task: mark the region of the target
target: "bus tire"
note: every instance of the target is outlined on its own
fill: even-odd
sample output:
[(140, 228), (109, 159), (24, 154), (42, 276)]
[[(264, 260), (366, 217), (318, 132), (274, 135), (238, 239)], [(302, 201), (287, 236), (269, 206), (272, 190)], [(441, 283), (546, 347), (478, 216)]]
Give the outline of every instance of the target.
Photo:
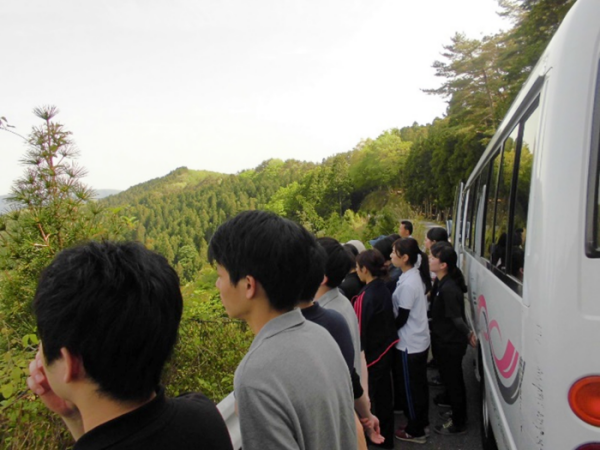
[(481, 428), (482, 450), (498, 450), (497, 444), (494, 436), (490, 421), (489, 408), (488, 410), (487, 397), (486, 382), (485, 377), (482, 377), (480, 385), (481, 397)]

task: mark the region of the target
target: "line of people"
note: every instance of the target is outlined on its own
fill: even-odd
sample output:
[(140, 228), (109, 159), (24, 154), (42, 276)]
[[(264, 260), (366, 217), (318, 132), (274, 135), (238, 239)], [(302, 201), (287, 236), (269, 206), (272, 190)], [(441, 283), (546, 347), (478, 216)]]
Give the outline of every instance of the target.
[[(413, 224), (404, 220), (397, 235), (380, 239), (367, 251), (358, 240), (343, 246), (333, 238), (316, 238), (298, 224), (264, 211), (246, 211), (220, 225), (211, 240), (207, 254), (217, 269), (217, 287), (228, 316), (245, 321), (256, 337), (234, 374), (234, 391), (244, 449), (367, 449), (367, 441), (383, 448), (394, 448), (394, 438), (425, 443), (429, 424), (427, 362), (430, 343), (453, 411), (446, 422), (435, 429), (442, 434), (457, 434), (465, 431), (466, 409), (461, 363), (468, 342), (474, 343), (474, 335), (466, 325), (463, 296), (464, 284), (452, 246), (439, 242), (432, 246), (429, 259), (410, 236)], [(30, 365), (29, 387), (50, 409), (60, 416), (76, 440), (75, 449), (98, 448), (232, 448), (226, 428), (215, 406), (201, 394), (189, 394), (169, 400), (159, 382), (163, 367), (174, 347), (183, 305), (176, 275), (165, 259), (136, 243), (90, 243), (61, 252), (43, 273), (33, 303), (42, 344), (35, 360)], [(394, 408), (403, 408), (408, 419), (406, 426), (394, 430)], [(431, 327), (427, 315), (427, 295), (431, 300)], [(432, 284), (429, 269), (437, 276)]]

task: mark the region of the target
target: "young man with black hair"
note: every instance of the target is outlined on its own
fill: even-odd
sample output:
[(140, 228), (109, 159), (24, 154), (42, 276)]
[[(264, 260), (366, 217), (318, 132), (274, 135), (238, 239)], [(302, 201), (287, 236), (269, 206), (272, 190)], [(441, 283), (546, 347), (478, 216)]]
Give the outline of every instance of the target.
[(178, 277), (165, 258), (146, 249), (139, 243), (91, 243), (62, 251), (42, 273), (33, 303), (41, 342), (39, 353), (30, 365), (29, 387), (50, 409), (61, 417), (76, 440), (75, 449), (190, 449), (203, 448), (231, 450), (231, 442), (224, 422), (215, 405), (202, 394), (190, 394), (172, 399), (166, 399), (164, 388), (159, 385), (162, 370), (175, 345), (183, 305)]
[(299, 303), (299, 307), (304, 317), (308, 320), (324, 327), (331, 335), (338, 345), (349, 369), (351, 376), (354, 398), (354, 405), (357, 416), (356, 420), (358, 433), (359, 448), (367, 448), (363, 432), (363, 426), (371, 441), (377, 443), (382, 443), (385, 439), (381, 436), (378, 418), (371, 413), (371, 406), (367, 391), (362, 388), (360, 378), (354, 366), (354, 350), (350, 333), (348, 326), (343, 316), (335, 310), (324, 308), (314, 301), (314, 297), (325, 276), (325, 262), (328, 256), (322, 246), (316, 246), (312, 259), (312, 263), (307, 274), (307, 279)]
[(246, 321), (255, 335), (253, 343), (235, 372), (234, 389), (239, 415), (243, 450), (298, 449), (322, 449), (343, 450), (356, 448), (357, 443), (354, 419), (352, 387), (348, 368), (337, 345), (331, 336), (323, 327), (307, 321), (296, 307), (306, 282), (316, 244), (314, 237), (299, 225), (271, 213), (260, 211), (247, 211), (239, 214), (219, 227), (210, 241), (208, 253), (211, 262), (216, 262), (218, 278), (216, 284), (228, 316)]
[(407, 220), (403, 220), (400, 222), (398, 234), (403, 238), (412, 237), (413, 229), (413, 223)]
[(366, 365), (366, 361), (361, 348), (357, 316), (351, 303), (340, 291), (338, 287), (342, 282), (345, 276), (349, 273), (352, 263), (351, 259), (340, 243), (333, 238), (327, 237), (317, 239), (318, 244), (324, 249), (327, 255), (327, 259), (325, 265), (325, 277), (315, 296), (314, 300), (318, 302), (321, 307), (334, 310), (340, 313), (346, 321), (350, 330), (355, 353), (354, 358), (354, 367), (361, 378), (361, 382), (364, 390), (368, 391), (368, 383)]

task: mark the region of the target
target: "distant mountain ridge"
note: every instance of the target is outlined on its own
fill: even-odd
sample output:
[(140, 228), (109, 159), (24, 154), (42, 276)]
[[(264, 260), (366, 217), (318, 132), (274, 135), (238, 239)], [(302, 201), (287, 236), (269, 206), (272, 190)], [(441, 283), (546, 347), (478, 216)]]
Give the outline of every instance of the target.
[(227, 175), (221, 173), (202, 170), (192, 170), (185, 167), (180, 167), (161, 177), (155, 178), (145, 182), (132, 186), (126, 190), (112, 196), (105, 201), (109, 204), (113, 205), (130, 204), (139, 198), (152, 193), (153, 195), (164, 196), (181, 192), (185, 190), (193, 190), (208, 180), (221, 178)]
[(102, 199), (112, 195), (115, 195), (121, 192), (122, 192), (122, 190), (112, 189), (97, 189), (99, 190), (95, 190), (96, 195), (93, 197), (96, 199)]
[(9, 210), (10, 206), (10, 202), (7, 201), (8, 195), (0, 195), (0, 214), (1, 214)]

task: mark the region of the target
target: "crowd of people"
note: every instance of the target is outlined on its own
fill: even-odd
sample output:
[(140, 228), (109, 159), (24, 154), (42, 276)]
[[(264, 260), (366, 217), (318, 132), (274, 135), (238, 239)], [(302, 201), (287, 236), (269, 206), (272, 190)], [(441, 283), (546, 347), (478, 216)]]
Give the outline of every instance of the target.
[[(366, 449), (368, 445), (394, 449), (394, 439), (425, 444), (430, 430), (428, 363), (436, 362), (445, 391), (434, 398), (442, 423), (432, 428), (442, 436), (466, 433), (466, 394), (461, 364), (468, 344), (476, 346), (476, 338), (466, 321), (464, 302), (465, 282), (444, 228), (429, 229), (423, 252), (413, 236), (411, 221), (400, 221), (398, 233), (373, 239), (369, 250), (357, 239), (344, 244), (330, 237), (316, 238), (300, 225), (265, 211), (245, 211), (221, 225), (211, 239), (207, 255), (218, 271), (216, 285), (228, 316), (245, 321), (255, 337), (234, 375), (234, 391), (243, 449)], [(232, 449), (227, 429), (215, 405), (199, 392), (167, 399), (159, 377), (176, 341), (183, 303), (176, 274), (163, 257), (136, 243), (91, 243), (62, 251), (42, 273), (33, 303), (42, 345), (30, 367), (29, 388), (63, 420), (76, 441), (75, 449), (176, 448)], [(407, 422), (396, 429), (394, 415), (402, 410)]]

